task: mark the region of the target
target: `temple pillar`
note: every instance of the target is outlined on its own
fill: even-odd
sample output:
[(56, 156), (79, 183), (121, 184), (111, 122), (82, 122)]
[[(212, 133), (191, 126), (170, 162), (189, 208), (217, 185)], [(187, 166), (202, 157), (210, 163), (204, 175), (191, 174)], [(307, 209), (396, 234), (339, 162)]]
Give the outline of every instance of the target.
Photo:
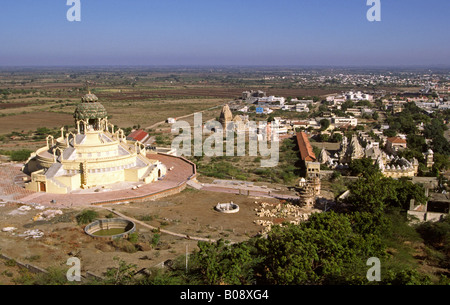
[(85, 161), (82, 163), (80, 163), (81, 181), (81, 187), (82, 189), (86, 189), (88, 186), (88, 175), (87, 162)]

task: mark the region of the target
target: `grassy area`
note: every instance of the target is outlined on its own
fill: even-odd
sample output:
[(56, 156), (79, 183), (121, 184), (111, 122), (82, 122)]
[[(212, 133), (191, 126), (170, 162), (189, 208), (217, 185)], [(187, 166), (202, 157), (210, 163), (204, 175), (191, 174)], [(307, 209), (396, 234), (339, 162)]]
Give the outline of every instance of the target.
[(287, 139), (280, 143), (279, 154), (279, 161), (277, 166), (273, 167), (261, 167), (261, 161), (265, 157), (257, 156), (249, 156), (248, 149), (248, 143), (246, 143), (247, 150), (245, 156), (221, 157), (209, 157), (205, 156), (199, 157), (191, 157), (190, 159), (197, 164), (197, 169), (200, 174), (210, 177), (221, 179), (229, 179), (233, 178), (239, 180), (245, 180), (257, 182), (282, 183), (289, 185), (294, 184), (300, 175), (301, 169), (301, 163), (295, 141), (294, 139)]
[(0, 150), (0, 155), (5, 155), (10, 157), (11, 161), (25, 161), (31, 156), (29, 155), (33, 152), (31, 150), (23, 149), (22, 150), (8, 151), (4, 150)]

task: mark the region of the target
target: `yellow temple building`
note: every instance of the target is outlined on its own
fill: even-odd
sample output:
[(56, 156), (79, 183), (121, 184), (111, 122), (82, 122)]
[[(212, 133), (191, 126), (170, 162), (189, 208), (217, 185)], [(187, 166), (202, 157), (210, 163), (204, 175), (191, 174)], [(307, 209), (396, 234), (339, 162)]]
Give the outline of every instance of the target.
[(159, 161), (147, 158), (145, 146), (137, 141), (127, 141), (122, 129), (115, 130), (114, 126), (108, 122), (107, 113), (104, 107), (94, 94), (89, 93), (82, 98), (74, 113), (76, 132), (67, 132), (61, 127), (61, 136), (56, 139), (51, 135), (47, 137), (47, 145), (39, 149), (32, 154), (24, 166), (23, 171), (31, 176), (31, 180), (25, 185), (26, 189), (38, 192), (44, 192), (60, 194), (66, 194), (78, 190), (110, 186), (118, 183), (129, 182), (151, 183), (166, 175), (166, 166)]

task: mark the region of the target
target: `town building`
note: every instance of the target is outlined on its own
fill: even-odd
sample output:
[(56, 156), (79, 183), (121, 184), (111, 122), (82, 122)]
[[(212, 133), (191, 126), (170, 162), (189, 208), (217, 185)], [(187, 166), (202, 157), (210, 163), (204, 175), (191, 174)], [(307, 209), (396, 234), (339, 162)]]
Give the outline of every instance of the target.
[(311, 178), (320, 177), (320, 164), (317, 160), (317, 158), (313, 151), (312, 147), (309, 141), (307, 134), (304, 132), (297, 132), (296, 136), (300, 154), (301, 160), (303, 161), (305, 169), (305, 175), (307, 179)]
[(261, 97), (257, 99), (257, 103), (258, 105), (271, 106), (277, 105), (278, 106), (283, 106), (285, 103), (285, 99), (284, 97), (280, 97), (270, 96), (268, 97)]
[(347, 100), (355, 101), (359, 101), (364, 100), (371, 101), (373, 100), (373, 96), (362, 92), (360, 91), (355, 92), (351, 91), (347, 92), (344, 95)]
[(251, 90), (249, 91), (244, 91), (242, 94), (242, 99), (245, 100), (249, 100), (253, 98), (259, 98), (266, 97), (266, 92), (260, 90), (254, 91), (255, 90)]
[(391, 153), (395, 153), (400, 150), (408, 148), (407, 147), (407, 142), (405, 139), (398, 137), (388, 137), (386, 143), (386, 150)]
[(348, 118), (340, 117), (336, 117), (332, 118), (332, 124), (336, 127), (344, 126), (345, 125), (349, 125), (355, 127), (356, 127), (358, 123), (358, 119), (353, 117)]
[(130, 141), (138, 141), (142, 143), (145, 143), (150, 137), (148, 133), (141, 129), (137, 129), (139, 130), (135, 130), (126, 137), (127, 140)]

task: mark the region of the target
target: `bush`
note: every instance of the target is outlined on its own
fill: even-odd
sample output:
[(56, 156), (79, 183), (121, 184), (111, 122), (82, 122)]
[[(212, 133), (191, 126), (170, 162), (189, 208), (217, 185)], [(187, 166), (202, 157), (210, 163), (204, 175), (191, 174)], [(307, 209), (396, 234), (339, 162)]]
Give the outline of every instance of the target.
[(153, 216), (149, 215), (144, 215), (140, 217), (140, 220), (143, 221), (151, 221), (153, 220)]
[(92, 210), (85, 210), (75, 217), (77, 218), (76, 219), (78, 224), (87, 224), (93, 221), (97, 218), (98, 218), (98, 214), (96, 211)]
[(154, 247), (158, 245), (160, 240), (160, 234), (156, 233), (155, 235), (154, 233), (151, 243)]
[(6, 265), (4, 266), (13, 267), (17, 265), (17, 264), (15, 260), (14, 259), (11, 259), (7, 260), (4, 264)]
[(138, 242), (139, 238), (139, 234), (136, 232), (132, 232), (134, 233), (129, 234), (128, 241), (129, 241), (134, 244)]
[(112, 246), (121, 251), (123, 251), (127, 253), (133, 253), (137, 252), (137, 249), (135, 245), (131, 242), (127, 240), (120, 238), (112, 241)]
[(439, 250), (450, 253), (450, 217), (447, 216), (445, 219), (439, 222), (425, 222), (421, 224), (417, 227), (417, 232), (421, 235), (425, 242), (427, 244)]
[(32, 151), (30, 150), (22, 149), (24, 150), (20, 150), (11, 152), (10, 156), (12, 161), (25, 161), (29, 158)]

